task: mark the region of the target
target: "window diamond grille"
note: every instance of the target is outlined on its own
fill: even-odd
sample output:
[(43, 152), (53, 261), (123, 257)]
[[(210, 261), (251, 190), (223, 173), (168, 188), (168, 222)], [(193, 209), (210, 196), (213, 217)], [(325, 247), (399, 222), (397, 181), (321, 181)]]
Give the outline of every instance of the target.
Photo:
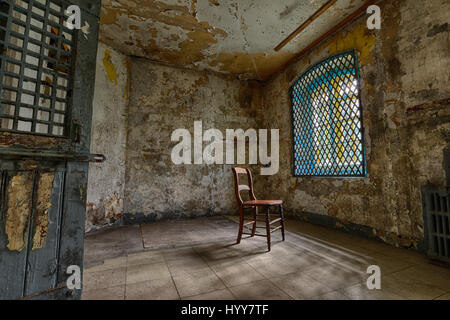
[(293, 139), (293, 167), (295, 176), (339, 176), (356, 177), (365, 176), (366, 172), (364, 141), (362, 122), (362, 110), (360, 101), (358, 61), (355, 52), (351, 51), (330, 58), (316, 65), (294, 82), (290, 89), (290, 95), (292, 107)]
[(68, 5), (56, 0), (2, 0), (0, 10), (0, 130), (55, 136), (68, 136), (68, 130), (71, 89), (73, 85), (72, 78), (72, 67), (74, 63), (75, 31), (64, 27), (68, 16), (65, 11)]

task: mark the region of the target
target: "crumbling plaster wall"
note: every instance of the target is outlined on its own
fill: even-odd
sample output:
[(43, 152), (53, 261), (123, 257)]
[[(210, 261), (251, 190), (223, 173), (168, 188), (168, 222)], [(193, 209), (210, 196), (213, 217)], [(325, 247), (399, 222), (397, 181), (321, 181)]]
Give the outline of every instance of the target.
[(89, 178), (87, 193), (87, 202), (86, 232), (121, 221), (123, 211), (125, 176), (125, 162), (127, 115), (127, 111), (129, 96), (129, 58), (102, 43), (99, 43), (93, 109), (91, 152), (105, 155), (106, 159), (105, 163), (90, 163)]
[(124, 223), (130, 223), (217, 214), (226, 214), (235, 213), (237, 209), (233, 186), (231, 165), (174, 165), (171, 159), (172, 149), (178, 142), (171, 142), (172, 132), (177, 129), (189, 129), (193, 140), (194, 121), (203, 121), (203, 131), (213, 128), (218, 129), (225, 135), (225, 129), (259, 129), (257, 112), (261, 107), (259, 86), (247, 81), (240, 81), (234, 78), (202, 72), (176, 68), (154, 63), (141, 58), (132, 58), (131, 63), (131, 89), (129, 111), (125, 195), (125, 210)]
[(365, 0), (339, 0), (305, 29), (300, 36), (276, 53), (273, 48), (288, 35), (300, 22), (306, 20), (328, 1), (326, 0), (286, 0), (280, 1), (264, 0), (102, 0), (100, 40), (129, 55), (142, 57), (156, 61), (198, 70), (207, 70), (237, 75), (242, 79), (253, 79), (264, 80), (274, 72), (290, 61), (297, 52), (316, 39), (317, 34), (323, 34), (330, 26), (338, 23), (343, 18), (364, 4)]
[[(444, 185), (443, 149), (450, 144), (450, 59), (449, 22), (450, 2), (446, 0), (420, 1), (412, 0), (394, 1), (385, 1), (381, 4), (382, 14), (382, 29), (371, 31), (366, 28), (365, 16), (356, 21), (312, 50), (304, 57), (265, 84), (263, 92), (266, 126), (280, 127), (280, 173), (266, 180), (267, 196), (285, 199), (288, 213), (301, 216), (303, 212), (329, 216), (345, 223), (352, 223), (369, 227), (375, 235), (389, 243), (409, 247), (419, 247), (424, 235), (420, 188), (428, 184)], [(352, 179), (295, 178), (292, 174), (291, 165), (292, 145), (291, 128), (285, 124), (291, 122), (291, 112), (288, 90), (292, 82), (311, 66), (332, 55), (353, 48), (359, 51), (367, 158), (368, 178)]]

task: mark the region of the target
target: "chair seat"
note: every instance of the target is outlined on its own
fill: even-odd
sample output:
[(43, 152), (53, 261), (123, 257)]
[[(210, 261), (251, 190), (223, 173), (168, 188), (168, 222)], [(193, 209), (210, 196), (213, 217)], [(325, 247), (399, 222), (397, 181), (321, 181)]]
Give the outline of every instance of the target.
[(278, 206), (283, 204), (283, 201), (281, 200), (254, 200), (250, 201), (247, 201), (242, 204), (245, 206)]

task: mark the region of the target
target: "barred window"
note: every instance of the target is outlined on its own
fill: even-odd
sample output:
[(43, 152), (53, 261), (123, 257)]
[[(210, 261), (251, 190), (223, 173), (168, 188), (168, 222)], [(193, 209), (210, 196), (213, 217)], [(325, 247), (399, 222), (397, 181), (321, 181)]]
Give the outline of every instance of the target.
[(362, 123), (362, 112), (360, 95), (358, 61), (356, 53), (352, 51), (333, 56), (314, 66), (296, 80), (290, 89), (290, 95), (292, 107), (293, 142), (293, 164), (294, 176), (349, 177), (361, 177), (366, 175), (364, 137)]
[(0, 131), (9, 131), (54, 136), (67, 137), (70, 111), (74, 59), (75, 31), (69, 29), (64, 25), (68, 15), (65, 11), (66, 4), (59, 0), (15, 0), (7, 2), (1, 1), (0, 12)]

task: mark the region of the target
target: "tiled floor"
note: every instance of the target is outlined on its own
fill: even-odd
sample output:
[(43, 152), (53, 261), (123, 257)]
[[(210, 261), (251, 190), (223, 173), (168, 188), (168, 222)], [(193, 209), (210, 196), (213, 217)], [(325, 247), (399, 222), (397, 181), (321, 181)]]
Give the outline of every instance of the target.
[[(287, 242), (281, 242), (277, 234), (271, 253), (267, 252), (265, 238), (246, 239), (239, 245), (233, 245), (238, 226), (224, 218), (211, 217), (194, 220), (126, 227), (95, 233), (87, 237), (86, 245), (83, 299), (246, 299), (250, 300), (263, 299), (339, 299), (450, 299), (450, 270), (429, 263), (425, 256), (406, 250), (394, 248), (380, 243), (328, 229), (292, 220), (287, 220)], [(367, 288), (367, 268), (371, 265), (379, 265), (382, 274), (381, 289), (372, 291)], [(161, 248), (166, 243), (166, 249), (153, 250), (147, 248)]]

